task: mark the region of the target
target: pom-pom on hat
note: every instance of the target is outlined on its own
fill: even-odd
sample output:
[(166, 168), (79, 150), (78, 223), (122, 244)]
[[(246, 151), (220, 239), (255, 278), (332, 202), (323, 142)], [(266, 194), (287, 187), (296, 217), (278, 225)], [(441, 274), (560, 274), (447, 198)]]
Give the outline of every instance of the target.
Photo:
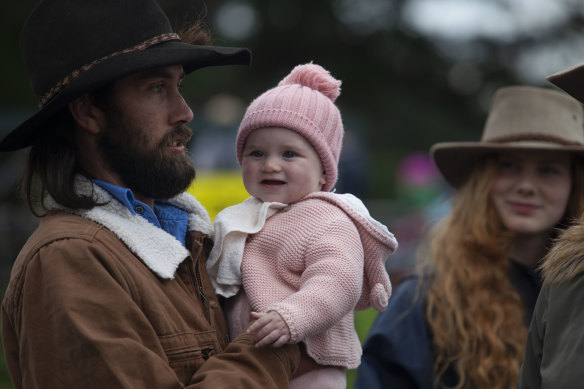
[(330, 191), (337, 181), (338, 171), (337, 167), (342, 146), (343, 126), (340, 113), (334, 102), (339, 95), (341, 82), (332, 77), (328, 71), (316, 64), (310, 63), (297, 66), (274, 88), (257, 97), (248, 107), (239, 129), (236, 144), (237, 158), (240, 166), (242, 162), (243, 151), (247, 138), (251, 132), (257, 129), (271, 127), (277, 127), (289, 129), (295, 131), (307, 139), (314, 148), (319, 156), (326, 175), (326, 182), (323, 186), (322, 191)]

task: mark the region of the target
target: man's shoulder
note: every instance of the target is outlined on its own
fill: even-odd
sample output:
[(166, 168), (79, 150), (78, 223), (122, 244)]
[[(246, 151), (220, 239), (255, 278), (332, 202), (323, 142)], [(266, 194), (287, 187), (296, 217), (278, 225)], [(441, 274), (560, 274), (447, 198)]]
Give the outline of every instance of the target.
[(29, 238), (23, 247), (17, 260), (22, 260), (21, 257), (29, 257), (35, 253), (40, 249), (54, 242), (64, 240), (72, 240), (85, 241), (89, 244), (94, 241), (97, 234), (105, 230), (105, 228), (99, 224), (80, 216), (63, 212), (52, 212), (42, 217), (38, 226)]
[(56, 211), (58, 212), (51, 212), (41, 219), (39, 225), (30, 237), (45, 240), (68, 238), (86, 238), (96, 236), (94, 235), (105, 228), (97, 223), (81, 216), (65, 212)]
[[(63, 212), (51, 212), (41, 218), (39, 225), (29, 238), (21, 250), (12, 267), (10, 281), (5, 296), (5, 300), (15, 300), (21, 287), (30, 264), (38, 258), (43, 249), (48, 249), (52, 250), (58, 244), (57, 250), (61, 252), (80, 250), (83, 245), (89, 246), (93, 244), (97, 235), (105, 229), (96, 223), (76, 215)], [(53, 256), (58, 251), (52, 251)], [(69, 257), (69, 255), (65, 255), (62, 257)]]

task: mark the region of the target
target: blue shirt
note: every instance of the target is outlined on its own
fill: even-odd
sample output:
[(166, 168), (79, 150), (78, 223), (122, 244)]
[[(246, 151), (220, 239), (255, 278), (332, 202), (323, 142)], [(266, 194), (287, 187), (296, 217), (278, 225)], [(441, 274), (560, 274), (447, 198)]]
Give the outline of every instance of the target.
[(162, 229), (173, 236), (185, 247), (185, 240), (188, 224), (188, 213), (185, 211), (167, 203), (154, 201), (154, 210), (146, 204), (136, 199), (130, 189), (121, 187), (99, 180), (92, 181), (107, 191), (133, 214), (137, 214), (145, 218), (152, 224)]

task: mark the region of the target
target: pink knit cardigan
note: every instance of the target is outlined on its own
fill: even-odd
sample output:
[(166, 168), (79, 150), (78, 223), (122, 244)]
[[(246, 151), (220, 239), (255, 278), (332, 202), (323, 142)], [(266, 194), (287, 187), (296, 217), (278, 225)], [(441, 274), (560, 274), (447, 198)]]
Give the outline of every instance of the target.
[(391, 232), (381, 230), (345, 203), (329, 193), (315, 192), (270, 217), (262, 230), (248, 239), (241, 266), (243, 285), (253, 311), (276, 311), (284, 318), (291, 332), (291, 343), (304, 340), (308, 354), (319, 364), (341, 366), (352, 369), (360, 364), (361, 346), (353, 325), (353, 310), (366, 308), (372, 305), (377, 309), (384, 309), (392, 289), (384, 265), (385, 259), (397, 248), (397, 243)]

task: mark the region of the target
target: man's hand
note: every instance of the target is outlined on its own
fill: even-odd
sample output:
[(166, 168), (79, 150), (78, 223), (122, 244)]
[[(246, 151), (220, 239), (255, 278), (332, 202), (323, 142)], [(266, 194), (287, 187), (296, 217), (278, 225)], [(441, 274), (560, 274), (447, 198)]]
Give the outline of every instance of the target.
[(251, 311), (251, 319), (257, 320), (248, 328), (247, 333), (257, 332), (254, 338), (255, 347), (259, 348), (270, 345), (273, 347), (281, 347), (289, 341), (291, 336), (288, 327), (282, 317), (274, 311), (259, 313)]

